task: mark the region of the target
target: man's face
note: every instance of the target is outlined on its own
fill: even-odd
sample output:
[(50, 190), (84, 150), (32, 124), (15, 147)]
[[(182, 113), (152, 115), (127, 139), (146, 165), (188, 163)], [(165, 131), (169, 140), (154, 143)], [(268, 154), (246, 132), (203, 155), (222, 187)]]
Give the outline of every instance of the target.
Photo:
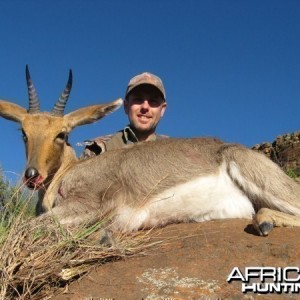
[(160, 119), (163, 115), (165, 111), (166, 107), (166, 103), (158, 89), (151, 85), (145, 85), (147, 84), (138, 86), (132, 91), (124, 102), (125, 111), (128, 116), (131, 125), (136, 131), (141, 132), (145, 132), (153, 133)]

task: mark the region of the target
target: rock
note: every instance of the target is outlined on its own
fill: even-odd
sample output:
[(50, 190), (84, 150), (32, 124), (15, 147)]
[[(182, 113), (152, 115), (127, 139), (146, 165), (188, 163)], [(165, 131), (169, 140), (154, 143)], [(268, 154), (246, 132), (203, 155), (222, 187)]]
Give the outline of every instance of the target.
[[(97, 268), (85, 277), (78, 281), (71, 284), (68, 288), (68, 293), (56, 295), (53, 299), (60, 300), (105, 299), (201, 299), (269, 299), (277, 294), (257, 295), (250, 293), (243, 294), (241, 290), (242, 286), (241, 281), (226, 282), (234, 267), (238, 267), (243, 273), (246, 267), (283, 267), (290, 266), (299, 267), (300, 257), (300, 240), (296, 237), (300, 235), (300, 228), (276, 228), (266, 237), (261, 237), (256, 235), (249, 220), (235, 220), (214, 221), (188, 224), (175, 224), (153, 231), (154, 239), (166, 240), (160, 247), (148, 252), (145, 256), (134, 257), (126, 260), (108, 263)], [(278, 299), (299, 299), (298, 294), (286, 294), (277, 295)]]
[(271, 159), (286, 171), (293, 170), (298, 177), (300, 174), (300, 145), (299, 141), (300, 137), (300, 130), (293, 133), (277, 136), (276, 140), (271, 143), (266, 142), (259, 144), (254, 145), (252, 148), (253, 150), (261, 152)]

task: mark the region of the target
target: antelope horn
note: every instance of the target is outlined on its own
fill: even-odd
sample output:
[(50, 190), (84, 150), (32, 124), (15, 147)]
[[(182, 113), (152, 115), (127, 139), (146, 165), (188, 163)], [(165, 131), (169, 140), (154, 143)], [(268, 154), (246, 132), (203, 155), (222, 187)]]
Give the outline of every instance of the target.
[(38, 97), (34, 86), (30, 76), (28, 65), (26, 65), (26, 80), (28, 89), (29, 105), (28, 113), (35, 113), (40, 111), (40, 109)]
[(70, 68), (69, 72), (69, 76), (67, 84), (65, 88), (55, 105), (52, 111), (53, 114), (62, 116), (64, 113), (64, 109), (71, 91), (72, 85), (72, 71)]

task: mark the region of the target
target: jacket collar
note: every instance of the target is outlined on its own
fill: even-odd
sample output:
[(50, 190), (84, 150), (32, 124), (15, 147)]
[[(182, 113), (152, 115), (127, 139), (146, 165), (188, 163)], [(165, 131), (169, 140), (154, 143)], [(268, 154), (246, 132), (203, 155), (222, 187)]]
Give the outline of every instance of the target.
[[(135, 134), (130, 126), (131, 125), (127, 125), (123, 130), (123, 137), (125, 141), (126, 144), (135, 143), (139, 141)], [(157, 139), (156, 134), (154, 134), (150, 137), (149, 141), (155, 141)]]

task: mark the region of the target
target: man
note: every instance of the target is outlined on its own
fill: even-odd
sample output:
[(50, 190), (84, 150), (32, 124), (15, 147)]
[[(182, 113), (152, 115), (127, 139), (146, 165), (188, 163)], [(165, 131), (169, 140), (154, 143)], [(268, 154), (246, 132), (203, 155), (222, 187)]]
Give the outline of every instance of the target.
[(150, 73), (146, 72), (134, 77), (130, 80), (125, 94), (124, 107), (125, 113), (128, 115), (129, 123), (124, 129), (119, 131), (114, 135), (97, 138), (91, 141), (86, 141), (85, 143), (86, 147), (82, 156), (84, 158), (90, 157), (111, 150), (118, 149), (137, 142), (146, 141), (154, 141), (157, 139), (163, 138), (166, 136), (159, 136), (155, 133), (157, 125), (163, 116), (167, 106), (164, 86), (160, 78)]

